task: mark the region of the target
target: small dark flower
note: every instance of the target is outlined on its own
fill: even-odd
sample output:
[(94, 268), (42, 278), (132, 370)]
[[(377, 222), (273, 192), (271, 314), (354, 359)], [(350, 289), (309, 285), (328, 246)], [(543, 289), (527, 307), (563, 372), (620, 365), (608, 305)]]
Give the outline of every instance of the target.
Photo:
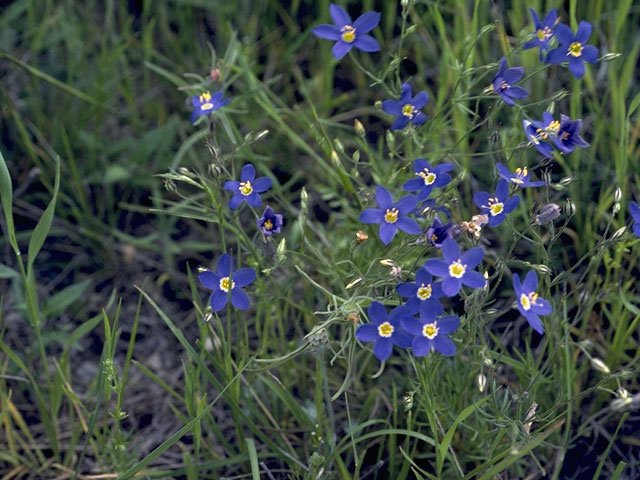
[(387, 100), (382, 103), (382, 108), (385, 113), (393, 115), (397, 117), (390, 128), (393, 130), (399, 130), (404, 128), (411, 122), (416, 126), (424, 124), (427, 120), (427, 116), (423, 113), (419, 111), (427, 104), (429, 97), (426, 91), (422, 91), (412, 98), (412, 89), (407, 83), (403, 83), (401, 90), (401, 96), (398, 101), (392, 100)]
[(256, 220), (258, 228), (260, 229), (265, 236), (270, 236), (275, 233), (280, 233), (283, 222), (283, 216), (280, 214), (275, 214), (274, 210), (271, 207), (267, 206), (264, 211), (261, 217)]
[(250, 284), (255, 280), (256, 274), (255, 270), (251, 268), (242, 268), (234, 272), (234, 263), (232, 257), (228, 254), (224, 254), (219, 257), (217, 268), (217, 273), (207, 270), (200, 273), (198, 279), (203, 286), (213, 291), (210, 302), (212, 310), (217, 312), (221, 310), (225, 307), (230, 295), (232, 305), (241, 310), (246, 310), (250, 305), (250, 299), (241, 288)]
[(529, 94), (524, 88), (513, 85), (521, 79), (524, 74), (524, 70), (523, 67), (515, 67), (507, 69), (506, 66), (507, 62), (504, 56), (500, 61), (499, 69), (492, 82), (493, 91), (499, 95), (507, 104), (511, 106), (515, 105), (514, 99), (519, 99), (527, 97)]
[(420, 321), (413, 317), (402, 317), (401, 324), (406, 331), (415, 336), (412, 343), (413, 354), (417, 357), (424, 356), (435, 350), (446, 356), (453, 356), (456, 352), (455, 344), (445, 335), (453, 333), (459, 327), (460, 323), (459, 318), (455, 316), (447, 316), (439, 318), (433, 312), (421, 311), (419, 316)]
[(498, 162), (497, 167), (499, 176), (508, 182), (515, 184), (522, 188), (531, 187), (535, 187), (544, 185), (546, 183), (543, 181), (530, 181), (530, 175), (526, 167), (518, 168), (512, 173), (508, 170), (506, 166)]
[(357, 329), (355, 335), (357, 339), (363, 342), (375, 342), (373, 349), (375, 356), (382, 361), (388, 359), (392, 352), (394, 344), (402, 348), (408, 348), (412, 342), (412, 336), (402, 329), (399, 319), (407, 313), (404, 307), (397, 307), (388, 314), (385, 307), (381, 304), (377, 302), (372, 302), (367, 311), (371, 323), (362, 325)]
[(455, 168), (453, 164), (446, 163), (433, 167), (424, 158), (418, 158), (413, 163), (413, 168), (417, 178), (413, 178), (404, 183), (403, 188), (406, 191), (417, 191), (417, 196), (418, 200), (424, 200), (429, 196), (433, 188), (440, 188), (447, 185), (451, 180), (451, 176), (445, 173)]
[(509, 189), (507, 180), (500, 180), (497, 185), (493, 196), (486, 192), (478, 192), (474, 194), (474, 203), (481, 209), (483, 213), (489, 215), (489, 226), (494, 227), (502, 223), (506, 218), (506, 214), (511, 213), (518, 205), (520, 201), (520, 197), (516, 195), (508, 198)]
[(561, 115), (560, 125), (556, 137), (554, 138), (554, 142), (557, 148), (563, 153), (567, 154), (573, 152), (576, 146), (578, 147), (585, 148), (591, 146), (579, 135), (582, 125), (582, 120), (580, 119), (573, 121), (566, 115)]
[(353, 47), (366, 52), (376, 52), (381, 49), (377, 40), (373, 36), (366, 34), (377, 26), (380, 20), (380, 13), (374, 12), (369, 12), (365, 13), (352, 22), (347, 12), (341, 7), (332, 3), (329, 8), (334, 25), (324, 24), (312, 29), (312, 34), (320, 38), (337, 41), (332, 50), (333, 57), (338, 60), (347, 54)]
[(556, 203), (551, 203), (543, 206), (535, 217), (535, 222), (540, 225), (548, 223), (552, 221), (560, 215), (561, 211), (560, 207)]
[(405, 305), (407, 309), (407, 313), (411, 315), (423, 310), (433, 312), (435, 317), (443, 312), (443, 307), (437, 299), (443, 296), (440, 283), (433, 283), (431, 274), (427, 272), (423, 267), (416, 272), (416, 277), (415, 282), (407, 282), (399, 284), (396, 289), (398, 295), (408, 299)]
[(195, 108), (191, 115), (191, 122), (194, 123), (198, 116), (211, 114), (210, 113), (221, 108), (229, 103), (231, 99), (223, 99), (223, 95), (222, 91), (218, 91), (211, 95), (209, 91), (198, 95), (194, 95), (191, 99), (191, 102), (194, 108)]
[(592, 30), (592, 26), (589, 22), (581, 21), (575, 35), (570, 28), (564, 24), (559, 24), (555, 30), (555, 35), (561, 45), (547, 54), (546, 62), (557, 65), (568, 60), (570, 71), (574, 77), (579, 79), (585, 74), (585, 62), (594, 64), (597, 60), (598, 50), (595, 46), (586, 45)]
[(245, 199), (249, 205), (253, 207), (259, 207), (261, 204), (261, 198), (259, 194), (267, 190), (271, 187), (273, 180), (267, 177), (261, 177), (255, 180), (255, 170), (252, 164), (246, 164), (241, 171), (241, 182), (230, 180), (225, 183), (223, 189), (235, 192), (229, 203), (229, 208), (234, 211)]
[(513, 284), (518, 308), (520, 312), (526, 319), (532, 328), (542, 335), (545, 331), (538, 315), (548, 315), (552, 312), (552, 308), (548, 301), (539, 297), (535, 291), (538, 284), (537, 274), (532, 270), (526, 274), (523, 284), (521, 284), (518, 274), (513, 274)]
[(376, 192), (376, 198), (379, 208), (364, 209), (359, 218), (362, 223), (369, 224), (380, 224), (379, 235), (382, 242), (386, 245), (390, 243), (396, 234), (398, 229), (410, 234), (421, 234), (421, 229), (415, 220), (409, 217), (416, 207), (417, 203), (417, 199), (415, 195), (408, 195), (403, 197), (395, 203), (389, 191), (382, 186), (378, 186)]
[(453, 238), (453, 224), (454, 223), (450, 222), (445, 225), (443, 225), (439, 218), (435, 216), (431, 227), (427, 229), (426, 234), (427, 242), (436, 247), (437, 248), (441, 248), (443, 242), (448, 238)]
[(482, 260), (484, 253), (482, 247), (475, 247), (462, 254), (459, 245), (451, 238), (447, 238), (442, 245), (442, 254), (443, 260), (437, 259), (430, 259), (426, 261), (424, 268), (433, 275), (443, 278), (442, 286), (442, 290), (445, 295), (449, 297), (455, 296), (459, 291), (463, 284), (471, 288), (482, 288), (486, 285), (486, 280), (483, 275), (478, 272), (473, 270)]
[(531, 49), (536, 47), (540, 47), (540, 62), (543, 58), (543, 54), (548, 50), (549, 41), (554, 35), (553, 31), (557, 18), (557, 13), (555, 9), (551, 9), (542, 22), (540, 20), (535, 10), (531, 8), (529, 8), (534, 24), (535, 28), (534, 34), (535, 38), (523, 45), (522, 49)]
[(633, 234), (640, 238), (640, 207), (637, 203), (632, 201), (630, 204), (630, 212), (634, 222), (633, 227)]

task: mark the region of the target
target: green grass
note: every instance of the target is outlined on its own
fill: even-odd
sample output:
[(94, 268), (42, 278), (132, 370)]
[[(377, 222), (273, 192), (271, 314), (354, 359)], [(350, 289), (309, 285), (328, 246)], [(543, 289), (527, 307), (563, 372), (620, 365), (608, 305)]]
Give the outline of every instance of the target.
[[(311, 36), (311, 27), (328, 21), (329, 1), (255, 2), (248, 1), (96, 2), (15, 0), (0, 10), (1, 200), (0, 325), (0, 473), (5, 478), (88, 478), (99, 473), (121, 478), (538, 478), (634, 478), (639, 470), (634, 416), (609, 408), (619, 386), (638, 393), (640, 299), (636, 236), (614, 233), (629, 223), (628, 202), (640, 198), (640, 91), (637, 84), (640, 8), (633, 2), (563, 2), (416, 1), (404, 11), (396, 2), (344, 2), (352, 13), (380, 10), (383, 20), (373, 32), (383, 46), (379, 55), (354, 51), (337, 63), (331, 56), (331, 43)], [(527, 164), (539, 179), (548, 169), (552, 186), (523, 192), (521, 206), (499, 228), (483, 230), (490, 289), (466, 294), (445, 306), (461, 317), (462, 326), (453, 336), (459, 353), (450, 359), (436, 354), (422, 359), (396, 353), (384, 366), (352, 336), (372, 300), (397, 306), (396, 280), (379, 260), (392, 258), (406, 281), (425, 259), (440, 255), (402, 233), (385, 249), (377, 238), (377, 229), (357, 222), (361, 210), (373, 205), (374, 184), (385, 185), (397, 196), (419, 155), (434, 163), (454, 162), (453, 182), (437, 197), (460, 223), (476, 213), (472, 193), (494, 187), (496, 161), (513, 168)], [(584, 79), (575, 81), (566, 68), (540, 66), (537, 52), (518, 48), (531, 29), (528, 6), (544, 12), (554, 6), (573, 29), (582, 18), (595, 25), (590, 43), (619, 56), (588, 66)], [(524, 148), (523, 118), (539, 118), (546, 108), (584, 120), (583, 134), (591, 146), (542, 165), (531, 148)], [(196, 279), (198, 267), (212, 268), (224, 251), (259, 274), (248, 290), (253, 307), (245, 313), (231, 308), (210, 316), (207, 295)], [(282, 234), (265, 243), (253, 226), (262, 209), (230, 213), (224, 181), (237, 177), (245, 162), (275, 181), (265, 199), (288, 220)], [(415, 133), (389, 131), (390, 119), (375, 102), (391, 98), (403, 81), (429, 93), (428, 122)], [(511, 273), (534, 269), (541, 279), (540, 295), (554, 304), (541, 338), (512, 309)], [(529, 97), (510, 109), (484, 93), (502, 56), (525, 68)], [(206, 85), (210, 70), (220, 66), (220, 88), (234, 101), (208, 120), (191, 126), (189, 97)], [(555, 201), (566, 211), (552, 226), (530, 226), (533, 207)], [(593, 369), (595, 357), (609, 366), (608, 374)], [(362, 245), (354, 240), (360, 228), (370, 236)], [(475, 386), (480, 373), (488, 380), (483, 392)], [(588, 470), (576, 477), (576, 455)], [(616, 187), (621, 189), (620, 210), (614, 212)], [(356, 118), (364, 124), (364, 136), (353, 128)], [(594, 458), (582, 458), (588, 445)]]

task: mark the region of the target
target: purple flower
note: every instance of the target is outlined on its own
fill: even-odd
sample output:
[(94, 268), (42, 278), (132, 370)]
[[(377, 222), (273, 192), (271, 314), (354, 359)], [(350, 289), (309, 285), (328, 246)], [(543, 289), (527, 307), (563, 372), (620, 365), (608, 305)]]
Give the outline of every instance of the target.
[(443, 296), (440, 283), (433, 283), (431, 274), (427, 272), (423, 267), (416, 272), (416, 277), (415, 282), (407, 282), (399, 284), (395, 291), (401, 296), (408, 299), (405, 305), (407, 310), (407, 313), (411, 315), (423, 310), (431, 312), (436, 316), (443, 312), (443, 307), (437, 299)]
[(540, 186), (545, 185), (545, 181), (530, 181), (530, 175), (526, 167), (518, 168), (512, 173), (508, 170), (506, 166), (498, 162), (497, 167), (499, 176), (508, 182), (515, 184), (522, 188), (532, 187), (536, 187)]
[(417, 196), (418, 200), (425, 200), (429, 195), (434, 187), (440, 188), (447, 185), (451, 180), (451, 176), (445, 173), (454, 168), (454, 165), (447, 163), (432, 167), (429, 162), (422, 158), (418, 158), (413, 163), (413, 168), (417, 178), (413, 178), (404, 183), (403, 188), (406, 191), (418, 191)]
[(443, 225), (439, 218), (435, 216), (431, 227), (427, 229), (426, 234), (427, 242), (439, 249), (441, 248), (443, 242), (448, 238), (453, 238), (453, 224), (454, 223), (450, 222), (445, 225)]
[(312, 34), (320, 38), (335, 41), (337, 42), (332, 49), (332, 54), (335, 59), (339, 60), (349, 52), (353, 47), (366, 52), (376, 52), (381, 50), (380, 46), (377, 40), (372, 36), (366, 34), (377, 26), (380, 20), (380, 13), (374, 12), (369, 12), (365, 13), (359, 17), (353, 22), (345, 10), (341, 7), (332, 3), (329, 8), (334, 25), (324, 24), (312, 29)]
[(403, 83), (401, 90), (401, 95), (399, 101), (391, 100), (385, 100), (382, 104), (382, 108), (385, 113), (393, 115), (397, 117), (390, 128), (393, 130), (399, 130), (404, 128), (411, 122), (416, 126), (424, 124), (427, 120), (427, 116), (423, 113), (419, 111), (427, 104), (429, 97), (426, 91), (422, 91), (412, 98), (412, 90), (408, 83)]
[(368, 315), (371, 323), (362, 325), (357, 329), (355, 335), (357, 339), (363, 342), (375, 342), (373, 349), (375, 355), (379, 360), (384, 361), (391, 355), (394, 344), (402, 348), (408, 348), (412, 342), (412, 337), (402, 329), (399, 320), (401, 316), (406, 314), (405, 307), (398, 307), (393, 310), (387, 315), (386, 308), (381, 304), (377, 302), (372, 302), (368, 309)]
[[(225, 307), (230, 295), (232, 305), (241, 310), (246, 310), (250, 305), (250, 299), (241, 288), (250, 284), (255, 280), (256, 274), (255, 270), (251, 268), (242, 268), (234, 272), (234, 263), (232, 257), (228, 254), (224, 254), (219, 257), (217, 268), (217, 272), (206, 270), (200, 273), (198, 277), (201, 284), (206, 288), (213, 290), (210, 302), (212, 310), (217, 312), (221, 310)], [(231, 292), (229, 296), (229, 289)]]
[(543, 58), (543, 53), (547, 51), (550, 39), (554, 36), (553, 29), (557, 19), (557, 13), (555, 9), (551, 9), (542, 22), (540, 20), (537, 13), (533, 8), (529, 8), (534, 23), (535, 29), (534, 34), (535, 38), (523, 45), (522, 49), (531, 49), (536, 47), (540, 47), (540, 62)]
[(222, 99), (223, 95), (222, 91), (218, 91), (211, 95), (208, 91), (198, 95), (194, 95), (191, 99), (191, 103), (195, 108), (191, 115), (191, 122), (194, 123), (198, 116), (207, 115), (216, 110), (226, 105), (230, 102), (230, 99)]
[(482, 260), (484, 253), (482, 247), (475, 247), (462, 254), (459, 245), (451, 238), (447, 238), (442, 245), (442, 252), (443, 260), (437, 259), (431, 259), (426, 261), (424, 268), (433, 275), (443, 278), (442, 289), (444, 295), (451, 297), (456, 295), (463, 284), (471, 288), (483, 288), (486, 283), (484, 276), (478, 272), (473, 270)]
[(554, 142), (557, 148), (563, 153), (567, 154), (573, 152), (576, 146), (578, 147), (585, 148), (591, 146), (579, 135), (582, 125), (582, 120), (580, 119), (573, 121), (566, 115), (561, 115), (560, 125), (556, 136)]
[(401, 319), (401, 325), (406, 331), (415, 336), (412, 343), (413, 352), (416, 357), (425, 356), (433, 350), (435, 350), (444, 355), (451, 356), (456, 353), (456, 349), (455, 344), (445, 335), (453, 333), (459, 327), (460, 322), (457, 316), (447, 316), (439, 318), (432, 312), (426, 312), (420, 311), (420, 320), (413, 317), (405, 317)]
[(379, 235), (382, 242), (387, 245), (392, 241), (398, 229), (410, 234), (421, 234), (421, 229), (415, 220), (409, 217), (416, 207), (417, 203), (417, 199), (415, 195), (408, 195), (403, 197), (395, 203), (389, 191), (382, 186), (378, 186), (376, 192), (376, 198), (379, 208), (364, 209), (359, 218), (362, 223), (369, 224), (380, 224)]
[(514, 99), (519, 99), (527, 97), (529, 94), (524, 88), (514, 85), (524, 75), (524, 71), (523, 67), (515, 67), (506, 69), (507, 59), (503, 57), (500, 61), (499, 69), (493, 80), (492, 84), (494, 92), (498, 94), (507, 104), (511, 106), (515, 105)]
[(502, 223), (506, 218), (506, 214), (511, 213), (518, 205), (520, 201), (520, 196), (514, 196), (508, 198), (508, 191), (509, 189), (507, 180), (500, 180), (492, 197), (488, 192), (478, 192), (474, 194), (474, 202), (481, 210), (485, 214), (489, 216), (489, 226), (494, 227)]
[(531, 271), (526, 274), (523, 284), (521, 284), (518, 274), (513, 274), (513, 284), (518, 308), (520, 312), (526, 319), (532, 328), (542, 335), (544, 332), (543, 326), (538, 315), (548, 315), (552, 312), (552, 308), (548, 301), (539, 297), (535, 291), (538, 284), (538, 279), (535, 271)]
[(283, 222), (283, 216), (280, 214), (275, 214), (274, 210), (271, 207), (267, 206), (264, 211), (261, 217), (256, 220), (258, 228), (260, 229), (265, 236), (270, 236), (275, 233), (280, 233)]
[(629, 207), (631, 215), (634, 221), (633, 227), (633, 232), (636, 236), (640, 238), (640, 207), (637, 203), (632, 201)]
[(242, 168), (241, 175), (241, 182), (230, 180), (225, 183), (223, 189), (235, 192), (229, 203), (229, 208), (234, 211), (245, 199), (251, 207), (259, 207), (261, 204), (261, 198), (259, 194), (267, 190), (271, 187), (273, 180), (267, 177), (261, 177), (255, 180), (255, 170), (252, 164), (247, 164)]
[(546, 59), (547, 63), (551, 63), (557, 65), (568, 60), (570, 71), (575, 78), (579, 79), (585, 74), (585, 67), (584, 62), (594, 63), (597, 61), (598, 51), (596, 47), (589, 45), (585, 45), (588, 40), (592, 30), (592, 26), (589, 22), (581, 21), (578, 26), (575, 36), (571, 29), (566, 24), (559, 24), (555, 30), (555, 35), (561, 46), (549, 52)]
[(543, 114), (543, 118), (542, 122), (538, 121), (533, 121), (523, 120), (523, 128), (528, 139), (542, 155), (548, 158), (552, 157), (553, 147), (546, 142), (550, 137), (555, 137), (560, 127), (560, 122), (554, 120), (553, 115), (549, 112), (545, 111)]

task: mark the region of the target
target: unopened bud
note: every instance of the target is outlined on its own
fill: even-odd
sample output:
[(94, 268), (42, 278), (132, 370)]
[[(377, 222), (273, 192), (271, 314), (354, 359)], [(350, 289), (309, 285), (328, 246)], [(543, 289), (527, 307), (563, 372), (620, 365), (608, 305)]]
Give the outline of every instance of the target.
[(177, 188), (175, 184), (172, 180), (168, 179), (165, 179), (163, 183), (164, 183), (164, 187), (168, 192), (173, 193), (177, 191)]
[(214, 163), (210, 163), (208, 167), (209, 173), (212, 177), (216, 177), (220, 176), (221, 172), (221, 171), (220, 167), (216, 164)]
[(364, 231), (360, 230), (356, 233), (356, 242), (360, 244), (367, 240), (369, 238), (367, 234)]
[(352, 158), (354, 162), (354, 163), (358, 163), (360, 159), (360, 152), (361, 151), (357, 150), (353, 153)]
[(623, 55), (621, 54), (623, 53), (615, 53), (611, 52), (613, 53), (608, 53), (602, 56), (600, 60), (604, 62), (609, 62)]
[(340, 153), (344, 153), (344, 149), (343, 145), (340, 140), (336, 138), (335, 140), (334, 138), (334, 144), (336, 148), (336, 150), (340, 152)]
[(558, 183), (564, 186), (567, 186), (574, 181), (574, 178), (572, 177), (563, 177)]
[(591, 359), (592, 367), (595, 369), (605, 374), (609, 374), (610, 370), (608, 366), (604, 363), (604, 361), (599, 358), (593, 358)]
[(387, 258), (387, 259), (380, 260), (380, 264), (381, 264), (384, 266), (390, 267), (394, 267), (396, 265), (394, 261), (390, 259)]
[(266, 130), (263, 130), (257, 134), (256, 133), (255, 139), (256, 141), (260, 140), (265, 137), (269, 134), (269, 130), (268, 129), (264, 129)]
[(410, 27), (406, 29), (405, 34), (405, 36), (407, 36), (411, 34), (416, 31), (417, 27), (417, 25), (411, 25)]
[(616, 187), (615, 191), (614, 192), (614, 201), (616, 202), (620, 202), (622, 198), (622, 191), (620, 187)]
[[(204, 323), (208, 323), (213, 319), (213, 315), (210, 311), (209, 313), (205, 314), (203, 318), (203, 321)], [(207, 338), (209, 338), (208, 336)]]
[(571, 217), (575, 214), (576, 210), (576, 206), (574, 202), (570, 199), (567, 199), (564, 209), (565, 214), (567, 217)]
[(308, 194), (305, 187), (302, 187), (300, 196), (301, 200), (301, 209), (306, 211), (308, 203)]
[(390, 149), (394, 149), (393, 148), (395, 144), (395, 139), (394, 134), (390, 131), (392, 130), (387, 130), (386, 135), (386, 142)]
[(365, 137), (366, 132), (362, 123), (357, 119), (355, 119), (354, 122), (355, 131), (357, 135), (363, 138)]
[(402, 270), (400, 266), (399, 266), (396, 265), (391, 268), (390, 275), (393, 278), (397, 278), (401, 277), (402, 273)]
[(553, 272), (552, 271), (548, 266), (540, 264), (534, 266), (535, 270), (539, 273), (543, 275), (549, 275)]
[(484, 374), (480, 373), (476, 378), (476, 384), (480, 393), (483, 393), (486, 387), (487, 382), (487, 378)]
[(621, 206), (619, 202), (615, 202), (613, 208), (613, 215), (617, 214), (620, 210)]
[(184, 167), (180, 167), (178, 170), (179, 173), (190, 178), (192, 177), (192, 174), (190, 170)]
[(552, 221), (560, 215), (561, 211), (560, 207), (556, 203), (551, 203), (543, 206), (535, 217), (535, 221), (538, 225), (542, 225), (548, 223)]
[(279, 243), (277, 248), (276, 251), (277, 255), (280, 256), (284, 254), (286, 250), (286, 238), (283, 237)]
[(623, 227), (622, 227), (615, 232), (614, 233), (611, 238), (613, 240), (615, 240), (622, 236), (626, 231), (627, 227), (625, 226)]
[(331, 158), (332, 162), (336, 165), (340, 165), (340, 162), (338, 154), (335, 150), (332, 150), (331, 153)]
[(363, 279), (362, 277), (358, 277), (347, 285), (345, 288), (347, 290), (355, 286), (363, 281)]

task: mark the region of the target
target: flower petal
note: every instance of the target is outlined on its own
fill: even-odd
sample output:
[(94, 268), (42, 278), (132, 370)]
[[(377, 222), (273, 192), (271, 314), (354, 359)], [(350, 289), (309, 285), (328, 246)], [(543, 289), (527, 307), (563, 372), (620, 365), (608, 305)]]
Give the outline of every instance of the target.
[(629, 208), (631, 215), (635, 222), (640, 222), (640, 206), (635, 202), (631, 201), (629, 205)]
[(228, 277), (234, 268), (234, 263), (233, 259), (230, 255), (225, 253), (221, 255), (218, 261), (217, 266), (217, 274), (223, 277)]
[(379, 338), (374, 345), (374, 353), (377, 358), (382, 361), (388, 359), (392, 352), (393, 348), (393, 344), (390, 338)]
[(330, 40), (337, 41), (341, 39), (341, 33), (340, 28), (332, 25), (324, 24), (316, 27), (312, 29), (311, 33), (315, 36), (319, 38)]
[(256, 273), (254, 269), (249, 267), (245, 267), (237, 270), (238, 271), (233, 272), (232, 277), (232, 281), (235, 283), (236, 287), (244, 287), (250, 284), (254, 281), (256, 277)]
[(511, 173), (507, 167), (501, 163), (497, 163), (496, 166), (499, 176), (505, 179), (505, 180), (509, 180), (512, 176)]
[[(415, 297), (418, 288), (416, 283), (409, 282), (405, 282), (398, 285), (396, 289), (397, 294), (405, 298), (411, 298)], [(207, 286), (207, 288), (213, 288), (208, 286)]]
[(574, 36), (572, 30), (567, 25), (560, 23), (555, 28), (554, 33), (556, 37), (563, 46), (568, 45), (574, 41)]
[(632, 230), (634, 234), (634, 235), (640, 238), (640, 222), (633, 223)]
[(406, 215), (412, 212), (416, 208), (418, 200), (415, 195), (405, 195), (395, 203), (394, 207), (398, 209), (400, 215)]
[(526, 274), (522, 286), (522, 292), (528, 294), (536, 291), (538, 284), (538, 278), (536, 273), (533, 269)]
[(506, 70), (503, 75), (503, 80), (508, 83), (506, 84), (513, 85), (521, 79), (524, 74), (524, 67), (513, 67)]
[(475, 204), (478, 208), (487, 208), (489, 203), (489, 198), (491, 198), (491, 196), (488, 192), (480, 191), (482, 192), (477, 192), (473, 195), (473, 199)]
[(461, 279), (462, 283), (466, 286), (470, 288), (483, 288), (486, 284), (486, 280), (484, 276), (480, 273), (476, 271), (469, 271), (467, 270), (465, 274)]
[(560, 47), (550, 51), (547, 55), (546, 62), (556, 65), (560, 64), (565, 61), (566, 61), (568, 56), (565, 48)]
[(539, 317), (534, 313), (530, 311), (524, 315), (527, 321), (532, 328), (540, 334), (544, 334), (544, 329), (541, 321)]
[(222, 310), (227, 304), (228, 298), (228, 293), (221, 290), (213, 291), (210, 301), (211, 308), (215, 312)]
[(529, 96), (529, 92), (525, 89), (523, 87), (517, 86), (513, 86), (506, 90), (505, 95), (510, 96), (508, 97), (520, 99), (525, 98)]
[(522, 288), (519, 276), (517, 273), (514, 273), (512, 279), (514, 290), (516, 297), (519, 297), (522, 292)]
[(462, 256), (461, 259), (462, 264), (466, 265), (467, 272), (468, 271), (476, 267), (482, 260), (484, 256), (484, 251), (482, 247), (478, 246), (479, 247), (474, 247), (465, 252)]
[(540, 20), (536, 11), (532, 8), (528, 8), (529, 11), (533, 20), (535, 28), (538, 29), (540, 28), (541, 24)]
[(423, 324), (413, 317), (408, 316), (401, 318), (400, 322), (401, 326), (408, 332), (414, 335), (422, 335)]
[(452, 315), (437, 319), (438, 335), (444, 335), (452, 333), (459, 327), (460, 321), (458, 317)]
[(386, 309), (381, 303), (373, 301), (368, 308), (367, 313), (370, 320), (373, 324), (378, 325), (386, 321), (387, 319), (387, 314)]
[(428, 117), (423, 113), (419, 112), (413, 117), (412, 121), (415, 126), (419, 126), (423, 124), (427, 121)]
[(358, 327), (355, 333), (356, 338), (362, 342), (371, 342), (377, 340), (379, 337), (378, 330), (377, 326), (370, 323), (368, 324), (364, 324)]
[(247, 201), (248, 204), (253, 207), (256, 208), (261, 206), (261, 199), (260, 195), (256, 192), (254, 191), (247, 197), (245, 197)]
[(449, 264), (439, 259), (430, 259), (425, 262), (424, 268), (430, 273), (438, 277), (449, 277)]
[(456, 349), (455, 345), (452, 340), (445, 336), (437, 335), (433, 340), (433, 345), (435, 350), (442, 354), (446, 356), (452, 356), (456, 353)]
[(399, 117), (392, 123), (391, 128), (393, 130), (401, 130), (405, 128), (409, 123), (411, 121), (408, 117), (403, 115)]
[(402, 188), (406, 191), (414, 191), (419, 190), (425, 186), (423, 181), (420, 177), (416, 177), (409, 180), (404, 183)]
[(198, 275), (198, 279), (203, 286), (211, 290), (215, 290), (219, 289), (220, 276), (217, 274), (208, 270), (202, 272)]
[(395, 225), (397, 226), (397, 228), (406, 233), (414, 235), (418, 235), (422, 233), (422, 230), (418, 223), (413, 219), (408, 217), (400, 217)]
[(358, 17), (354, 22), (353, 26), (356, 30), (356, 35), (363, 34), (368, 32), (375, 28), (380, 22), (381, 14), (377, 12), (366, 12)]
[(255, 169), (252, 164), (247, 164), (242, 168), (241, 175), (241, 181), (244, 182), (249, 181), (253, 182), (255, 178)]
[(585, 73), (585, 67), (584, 62), (581, 58), (571, 57), (569, 59), (569, 69), (573, 76), (578, 79), (582, 78)]
[(365, 34), (366, 35), (358, 35), (353, 43), (355, 48), (368, 53), (381, 51), (381, 47), (379, 43), (373, 36)]
[(239, 184), (240, 182), (233, 180), (229, 180), (228, 181), (227, 180), (222, 188), (229, 191), (238, 192), (239, 188)]
[(539, 315), (548, 315), (552, 313), (552, 307), (550, 303), (546, 300), (542, 298), (538, 298), (535, 302), (531, 307), (531, 311)]
[(396, 224), (387, 223), (383, 221), (380, 226), (379, 231), (379, 236), (384, 245), (388, 245), (392, 241), (395, 236), (397, 232), (397, 228)]
[(519, 205), (520, 201), (520, 197), (516, 195), (507, 200), (504, 204), (504, 208), (503, 212), (506, 214), (510, 213)]
[(449, 277), (444, 279), (442, 283), (442, 290), (445, 295), (449, 297), (453, 297), (460, 291), (461, 285), (461, 281), (457, 278), (453, 277)]
[(416, 94), (416, 95), (411, 102), (414, 107), (419, 110), (423, 108), (428, 102), (429, 100), (429, 96), (427, 92), (426, 91), (422, 91)]
[(399, 103), (403, 106), (408, 103), (409, 103), (412, 97), (412, 91), (411, 86), (407, 83), (403, 83), (401, 87), (401, 95), (399, 101)]
[(595, 47), (591, 45), (585, 45), (583, 49), (581, 58), (585, 61), (591, 63), (596, 63), (598, 56), (598, 48)]
[(404, 348), (409, 348), (412, 344), (414, 336), (403, 330), (398, 328), (393, 333), (391, 337), (392, 342), (399, 347)]
[(433, 279), (432, 275), (427, 271), (423, 268), (420, 268), (416, 273), (416, 284), (418, 285), (423, 284), (427, 285), (432, 283)]
[(431, 340), (421, 335), (416, 337), (413, 341), (412, 346), (414, 356), (421, 357), (427, 355), (430, 351), (433, 344)]
[(390, 114), (396, 116), (402, 116), (402, 105), (398, 102), (394, 100), (386, 100), (382, 102), (382, 109), (385, 113)]
[(508, 188), (509, 190), (508, 182), (505, 180), (500, 180), (497, 185), (495, 191), (495, 196), (500, 200), (498, 201), (504, 202), (506, 198), (508, 195)]
[(384, 222), (384, 212), (382, 209), (374, 208), (364, 209), (359, 218), (359, 222), (367, 224), (376, 224)]
[(266, 177), (261, 177), (257, 179), (252, 183), (254, 192), (261, 193), (267, 190), (272, 186), (273, 182), (272, 178)]
[(338, 5), (331, 3), (329, 9), (330, 15), (335, 25), (340, 28), (346, 25), (351, 25), (351, 19), (347, 12), (343, 8)]
[(344, 40), (340, 40), (332, 47), (332, 54), (335, 59), (339, 60), (345, 56), (353, 47), (353, 43), (349, 43), (342, 41)]
[(244, 201), (246, 197), (245, 197), (239, 193), (235, 193), (230, 200), (229, 205), (230, 210), (234, 210)]
[(588, 22), (583, 20), (579, 23), (575, 37), (576, 41), (582, 44), (586, 44), (591, 34), (592, 29), (592, 25)]
[(231, 298), (232, 305), (237, 308), (241, 310), (245, 310), (249, 308), (250, 304), (250, 300), (246, 293), (240, 288), (236, 286), (236, 287), (232, 289)]
[(384, 210), (393, 208), (393, 198), (390, 192), (386, 188), (382, 186), (378, 186), (376, 189), (376, 200), (378, 204), (379, 208)]
[[(442, 252), (443, 258), (448, 264), (461, 258), (461, 252), (459, 247), (455, 240), (451, 238), (447, 238), (442, 245)], [(479, 246), (475, 248), (480, 248)]]

